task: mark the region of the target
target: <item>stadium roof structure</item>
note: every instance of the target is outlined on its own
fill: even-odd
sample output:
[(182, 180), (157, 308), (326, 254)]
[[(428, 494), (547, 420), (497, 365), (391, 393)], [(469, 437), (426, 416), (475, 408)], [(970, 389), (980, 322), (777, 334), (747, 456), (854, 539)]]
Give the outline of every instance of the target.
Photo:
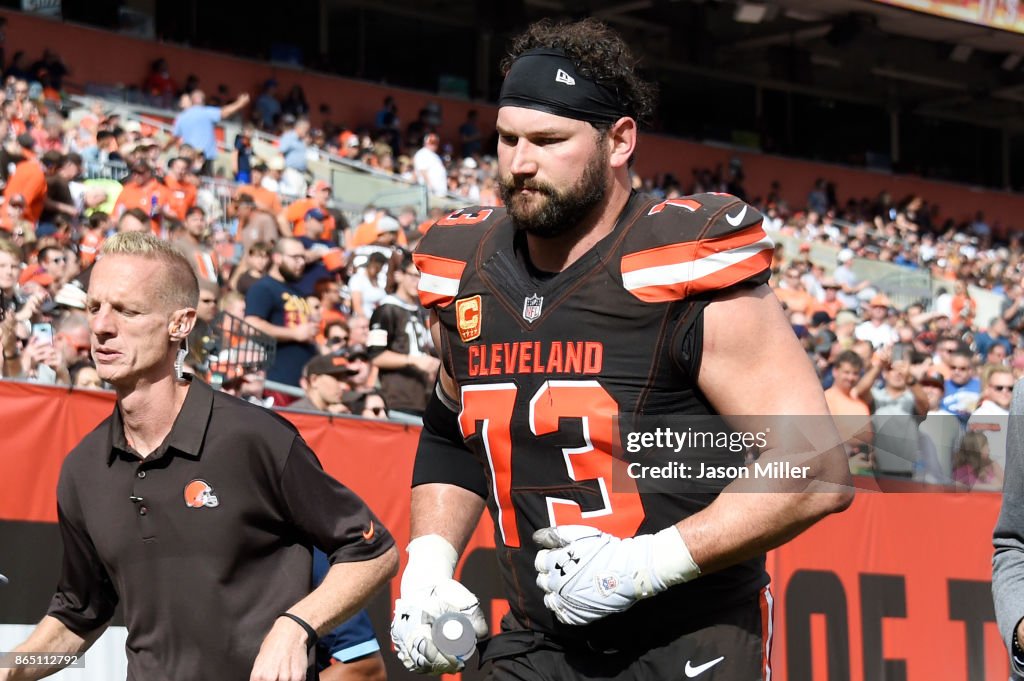
[[(332, 7), (365, 9), (455, 26), (472, 27), (495, 36), (496, 43), (506, 34), (542, 16), (594, 16), (616, 27), (644, 56), (642, 65), (661, 82), (671, 83), (675, 75), (741, 83), (867, 105), (1016, 132), (1024, 129), (1024, 34), (922, 13), (887, 4), (896, 0), (775, 0), (765, 3), (734, 0), (325, 0)], [(919, 0), (919, 6), (951, 4), (953, 0)], [(991, 0), (1001, 13), (1007, 0)]]

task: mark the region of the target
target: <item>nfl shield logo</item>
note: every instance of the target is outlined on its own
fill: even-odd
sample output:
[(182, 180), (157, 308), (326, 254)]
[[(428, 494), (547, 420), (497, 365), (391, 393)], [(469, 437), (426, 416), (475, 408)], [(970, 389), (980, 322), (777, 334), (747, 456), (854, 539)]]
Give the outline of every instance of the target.
[(531, 323), (540, 317), (542, 312), (543, 298), (535, 294), (526, 298), (525, 297), (522, 315), (526, 321)]

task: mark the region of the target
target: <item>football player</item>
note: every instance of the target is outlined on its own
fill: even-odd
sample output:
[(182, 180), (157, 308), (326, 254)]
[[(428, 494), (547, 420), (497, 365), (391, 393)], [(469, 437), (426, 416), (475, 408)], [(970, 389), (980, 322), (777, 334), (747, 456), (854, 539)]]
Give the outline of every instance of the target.
[[(494, 679), (671, 678), (730, 679), (760, 679), (769, 675), (771, 601), (763, 554), (851, 502), (848, 464), (835, 434), (817, 378), (767, 283), (773, 247), (756, 209), (731, 196), (713, 193), (668, 200), (631, 192), (629, 172), (640, 121), (652, 111), (652, 89), (637, 76), (623, 40), (597, 21), (535, 24), (517, 39), (506, 62), (497, 118), (499, 181), (505, 207), (458, 210), (433, 225), (416, 252), (421, 302), (432, 311), (432, 328), (442, 361), (438, 386), (426, 412), (413, 478), (411, 543), (391, 631), (398, 655), (408, 669), (435, 674), (459, 671), (467, 658), (440, 651), (431, 635), (431, 623), (443, 613), (463, 612), (480, 638), (488, 633), (487, 617), (476, 595), (453, 578), (457, 561), (486, 504), (493, 520), (501, 575), (510, 609), (499, 634), (481, 646)], [(805, 476), (752, 481), (743, 453), (727, 454), (734, 480), (720, 494), (627, 475), (618, 428), (673, 416), (712, 419), (721, 415), (740, 431), (765, 422), (759, 415), (819, 415), (816, 434), (795, 427), (760, 428), (759, 465), (783, 466), (798, 448)], [(689, 478), (705, 466), (694, 460)]]

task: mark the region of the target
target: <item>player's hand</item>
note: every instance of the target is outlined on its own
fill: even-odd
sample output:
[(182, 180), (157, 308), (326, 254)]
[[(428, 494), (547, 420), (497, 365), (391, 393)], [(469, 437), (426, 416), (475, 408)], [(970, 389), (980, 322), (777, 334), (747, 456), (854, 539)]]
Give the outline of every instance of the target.
[(435, 619), (446, 613), (459, 612), (469, 617), (478, 638), (488, 634), (488, 625), (476, 596), (457, 581), (447, 578), (426, 590), (419, 590), (409, 595), (404, 595), (396, 601), (394, 618), (391, 627), (391, 637), (399, 658), (407, 670), (421, 673), (434, 674), (455, 673), (465, 668), (465, 660), (473, 654), (461, 658), (443, 653), (434, 644), (431, 628)]
[(251, 672), (250, 681), (305, 681), (308, 667), (307, 634), (299, 625), (286, 618), (278, 618), (262, 643)]
[(538, 574), (536, 583), (545, 592), (544, 603), (562, 623), (576, 625), (588, 624), (609, 615), (627, 610), (640, 599), (651, 597), (673, 585), (697, 577), (700, 573), (675, 526), (658, 533), (622, 539), (587, 526), (568, 525), (540, 529), (533, 534), (534, 541), (543, 548), (534, 559)]

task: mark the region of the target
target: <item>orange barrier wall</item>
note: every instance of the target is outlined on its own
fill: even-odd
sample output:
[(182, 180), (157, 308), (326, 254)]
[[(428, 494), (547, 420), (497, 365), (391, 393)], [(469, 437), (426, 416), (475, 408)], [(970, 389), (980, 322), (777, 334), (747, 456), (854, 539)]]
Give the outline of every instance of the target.
[[(775, 602), (774, 678), (795, 681), (863, 681), (1005, 680), (1008, 674), (1007, 657), (996, 630), (990, 593), (991, 534), (1001, 497), (995, 494), (861, 494), (848, 512), (831, 517), (768, 556)], [(55, 490), (60, 464), (66, 452), (113, 409), (112, 395), (0, 382), (0, 557), (13, 540), (4, 534), (4, 521), (55, 522)], [(394, 424), (288, 414), (331, 472), (363, 496), (392, 531), (401, 547), (408, 541), (408, 486), (418, 429)], [(491, 524), (486, 518), (477, 530), (464, 557), (459, 574), (489, 608), (495, 625), (507, 607), (496, 583)], [(371, 610), (379, 633), (386, 642), (388, 603), (399, 593), (396, 579), (384, 604)], [(58, 558), (42, 553), (37, 563), (53, 568)], [(395, 678), (402, 678), (391, 654), (384, 652)], [(45, 610), (45, 600), (38, 603), (38, 616)]]
[[(386, 95), (394, 96), (403, 125), (412, 121), (427, 101), (442, 101), (444, 118), (441, 132), (445, 140), (456, 142), (458, 129), (469, 109), (478, 108), (482, 127), (490, 124), (496, 112), (493, 106), (279, 66), (125, 36), (119, 34), (13, 12), (0, 12), (9, 19), (6, 47), (8, 56), (22, 49), (34, 60), (46, 46), (56, 48), (73, 71), (69, 79), (78, 82), (141, 84), (153, 59), (167, 58), (173, 76), (181, 82), (189, 72), (200, 76), (202, 85), (209, 93), (220, 83), (228, 84), (233, 95), (247, 89), (255, 99), (264, 80), (274, 76), (284, 92), (297, 83), (305, 89), (316, 124), (321, 102), (331, 106), (331, 120), (354, 126), (371, 124)], [(714, 167), (735, 157), (743, 160), (750, 198), (768, 193), (772, 180), (780, 180), (784, 197), (792, 205), (802, 207), (816, 179), (822, 176), (837, 183), (840, 202), (850, 197), (876, 196), (885, 189), (897, 200), (915, 193), (940, 206), (942, 216), (967, 221), (982, 207), (989, 222), (1022, 229), (1021, 216), (1024, 212), (1024, 196), (953, 184), (772, 156), (751, 152), (739, 152), (667, 137), (648, 135), (637, 158), (637, 171), (646, 176), (670, 171), (687, 182), (694, 167)]]

